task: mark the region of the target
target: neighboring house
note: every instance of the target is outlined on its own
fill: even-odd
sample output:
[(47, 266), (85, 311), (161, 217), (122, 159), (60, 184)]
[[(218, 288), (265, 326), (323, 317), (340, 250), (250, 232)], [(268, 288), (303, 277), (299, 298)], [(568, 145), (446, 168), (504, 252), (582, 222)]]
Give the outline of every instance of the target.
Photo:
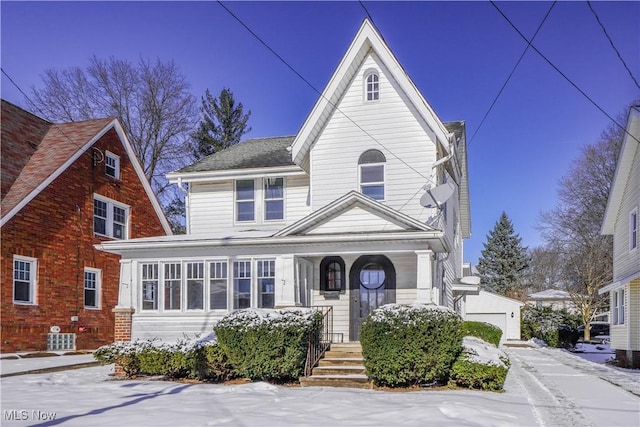
[(610, 327), (611, 347), (616, 351), (616, 359), (626, 366), (640, 368), (640, 251), (639, 247), (640, 167), (640, 105), (630, 108), (623, 144), (618, 158), (616, 170), (602, 226), (601, 233), (607, 235), (613, 235), (613, 282), (599, 290), (600, 294), (609, 293), (610, 303)]
[(500, 328), (503, 332), (502, 341), (509, 340), (521, 340), (521, 308), (525, 305), (520, 301), (516, 300), (500, 295), (486, 291), (480, 290), (477, 295), (471, 294), (467, 295), (464, 300), (464, 320), (476, 321), (489, 323)]
[(529, 294), (526, 303), (534, 306), (538, 308), (549, 307), (555, 310), (559, 310), (564, 309), (570, 312), (577, 312), (577, 309), (568, 292), (556, 289), (546, 289), (546, 290), (531, 294)]
[(334, 340), (358, 340), (361, 322), (374, 308), (387, 303), (432, 303), (453, 308), (454, 292), (452, 284), (462, 276), (463, 239), (470, 236), (470, 220), (464, 121), (443, 124), (402, 68), (371, 22), (365, 20), (321, 95), (296, 136), (250, 139), (167, 176), (186, 191), (187, 235), (102, 243), (99, 248), (122, 256), (120, 288), (116, 325), (125, 332), (115, 339), (144, 338), (172, 338), (209, 333), (216, 322), (232, 310), (247, 308), (271, 308), (301, 306), (331, 307)]
[[(8, 102), (1, 100), (1, 237), (1, 352), (55, 349), (92, 349), (114, 340), (114, 308), (117, 303), (120, 266), (118, 256), (94, 249), (94, 245), (106, 241), (169, 234), (170, 228), (118, 121), (112, 118), (60, 124), (52, 124)], [(49, 336), (51, 330), (60, 332)]]

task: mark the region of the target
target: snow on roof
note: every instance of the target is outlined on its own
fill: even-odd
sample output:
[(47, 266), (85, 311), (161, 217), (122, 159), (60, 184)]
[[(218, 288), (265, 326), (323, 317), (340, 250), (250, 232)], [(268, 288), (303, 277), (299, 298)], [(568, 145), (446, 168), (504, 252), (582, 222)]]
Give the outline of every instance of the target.
[(570, 295), (565, 291), (554, 289), (548, 289), (543, 291), (531, 294), (528, 295), (529, 299), (537, 300), (548, 299), (561, 300), (565, 300), (570, 299)]

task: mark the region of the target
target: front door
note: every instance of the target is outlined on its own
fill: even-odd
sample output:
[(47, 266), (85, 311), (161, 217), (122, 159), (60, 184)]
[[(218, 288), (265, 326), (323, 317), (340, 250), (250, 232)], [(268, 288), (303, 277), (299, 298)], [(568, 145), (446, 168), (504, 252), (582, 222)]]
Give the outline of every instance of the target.
[(374, 310), (382, 305), (395, 302), (396, 274), (392, 263), (385, 255), (363, 255), (356, 260), (351, 268), (349, 276), (350, 288), (350, 341), (359, 341), (361, 325), (364, 319)]

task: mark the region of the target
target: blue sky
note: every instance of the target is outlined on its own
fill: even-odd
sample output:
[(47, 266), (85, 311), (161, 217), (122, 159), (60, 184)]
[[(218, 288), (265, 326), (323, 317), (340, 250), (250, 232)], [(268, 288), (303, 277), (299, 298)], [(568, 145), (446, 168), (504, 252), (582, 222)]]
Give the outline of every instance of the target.
[[(40, 75), (48, 68), (86, 67), (90, 56), (125, 58), (135, 62), (140, 57), (175, 61), (190, 83), (192, 92), (199, 99), (208, 87), (216, 96), (226, 86), (251, 113), (249, 137), (295, 135), (319, 95), (273, 55), (216, 2), (19, 2), (1, 1), (1, 62), (3, 70), (26, 92), (41, 85)], [(535, 226), (540, 212), (555, 207), (557, 184), (584, 145), (595, 142), (610, 120), (530, 48), (469, 147), (472, 236), (465, 244), (465, 259), (475, 264), (488, 234), (503, 210), (509, 215), (525, 246), (534, 247), (542, 244)], [(402, 65), (443, 121), (465, 120), (469, 140), (527, 44), (489, 2), (364, 2), (367, 11)], [(359, 2), (228, 2), (224, 4), (318, 90), (323, 89), (367, 13)], [(533, 44), (611, 116), (617, 117), (627, 104), (640, 97), (640, 92), (610, 45), (586, 2), (557, 2)], [(640, 2), (592, 2), (592, 5), (636, 79), (640, 79)], [(552, 4), (548, 2), (501, 2), (497, 4), (525, 36), (531, 37)], [(26, 108), (25, 99), (3, 74), (1, 82), (1, 97)]]

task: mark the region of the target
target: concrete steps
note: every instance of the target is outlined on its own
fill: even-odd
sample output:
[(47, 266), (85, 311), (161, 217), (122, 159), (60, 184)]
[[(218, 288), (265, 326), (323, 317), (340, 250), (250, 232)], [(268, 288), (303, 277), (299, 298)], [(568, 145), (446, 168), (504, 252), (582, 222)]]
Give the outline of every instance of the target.
[(373, 388), (373, 384), (365, 374), (365, 368), (363, 363), (362, 350), (359, 342), (350, 342), (352, 343), (331, 344), (331, 347), (313, 370), (311, 376), (300, 378), (300, 383), (302, 387), (319, 386), (344, 387), (365, 389), (369, 389)]

